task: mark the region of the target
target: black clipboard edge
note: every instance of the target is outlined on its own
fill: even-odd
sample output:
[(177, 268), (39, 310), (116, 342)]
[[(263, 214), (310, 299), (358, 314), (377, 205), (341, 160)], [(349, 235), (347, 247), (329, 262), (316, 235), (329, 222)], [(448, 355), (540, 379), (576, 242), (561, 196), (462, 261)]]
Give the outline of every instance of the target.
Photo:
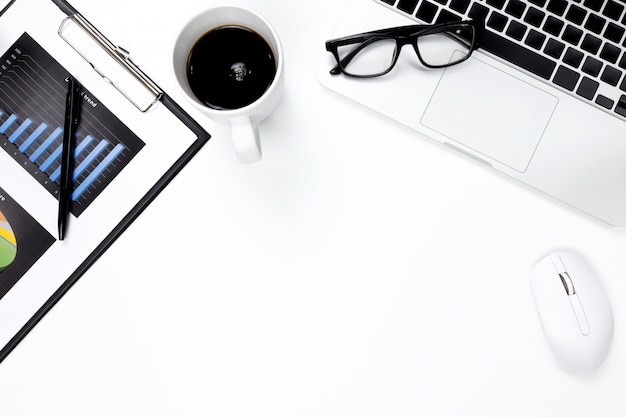
[(193, 132), (198, 135), (197, 139), (175, 163), (128, 213), (113, 230), (94, 250), (72, 274), (39, 309), (5, 346), (0, 352), (0, 364), (27, 335), (85, 273), (119, 237), (163, 190), (202, 147), (208, 142), (211, 136), (165, 93), (160, 100), (167, 108), (184, 121)]
[[(148, 206), (210, 139), (210, 134), (206, 131), (167, 94), (163, 93), (159, 101), (185, 124), (197, 137), (193, 143), (151, 188), (120, 222), (54, 293), (48, 299), (0, 351), (0, 364), (4, 360), (70, 289), (104, 253), (121, 235)], [(75, 9), (64, 0), (52, 0), (59, 8), (67, 14), (77, 13)], [(1, 16), (16, 0), (12, 0), (0, 13)]]

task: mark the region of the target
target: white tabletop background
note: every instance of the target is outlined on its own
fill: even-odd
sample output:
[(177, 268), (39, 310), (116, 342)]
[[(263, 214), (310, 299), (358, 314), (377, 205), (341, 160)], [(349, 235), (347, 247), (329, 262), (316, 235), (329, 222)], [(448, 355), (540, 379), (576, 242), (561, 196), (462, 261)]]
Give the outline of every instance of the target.
[[(603, 224), (337, 96), (320, 85), (315, 74), (325, 55), (324, 41), (332, 37), (347, 1), (238, 0), (271, 20), (283, 40), (286, 63), (286, 91), (278, 110), (261, 125), (265, 158), (259, 164), (241, 165), (234, 155), (227, 130), (196, 112), (177, 91), (170, 73), (170, 47), (178, 28), (192, 15), (218, 2), (186, 0), (171, 2), (75, 0), (71, 3), (114, 42), (130, 50), (135, 61), (212, 133), (213, 138), (141, 216), (0, 365), (0, 416), (216, 416), (326, 417), (415, 416), (626, 416), (626, 344), (624, 326), (626, 319), (626, 232)], [(571, 248), (583, 254), (597, 271), (609, 293), (615, 317), (613, 348), (604, 366), (594, 375), (576, 376), (558, 367), (546, 343), (533, 303), (527, 273), (534, 263), (555, 248)]]

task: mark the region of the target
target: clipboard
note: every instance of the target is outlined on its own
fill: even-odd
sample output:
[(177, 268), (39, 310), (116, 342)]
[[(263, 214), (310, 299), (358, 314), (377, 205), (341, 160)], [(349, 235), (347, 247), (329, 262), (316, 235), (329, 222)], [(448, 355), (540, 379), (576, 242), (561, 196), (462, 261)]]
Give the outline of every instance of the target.
[[(0, 212), (0, 363), (148, 206), (210, 138), (209, 134), (131, 60), (128, 52), (114, 44), (65, 0), (12, 0), (0, 13), (0, 149)], [(74, 191), (68, 237), (60, 242), (54, 234), (58, 187), (56, 176), (60, 135), (58, 115), (64, 111), (56, 96), (63, 95), (66, 74), (76, 77), (84, 87), (82, 131), (78, 131), (76, 139)], [(22, 28), (19, 18), (35, 7), (46, 22)], [(84, 41), (98, 46), (85, 48)], [(97, 58), (90, 56), (96, 50)], [(108, 63), (104, 70), (101, 63)]]

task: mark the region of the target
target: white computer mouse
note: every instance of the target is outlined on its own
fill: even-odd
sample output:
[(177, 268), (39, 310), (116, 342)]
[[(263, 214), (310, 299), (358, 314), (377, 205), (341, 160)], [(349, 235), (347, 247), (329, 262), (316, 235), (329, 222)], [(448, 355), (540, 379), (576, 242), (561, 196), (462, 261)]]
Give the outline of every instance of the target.
[(578, 253), (564, 250), (551, 253), (536, 264), (531, 271), (531, 284), (536, 306), (548, 344), (561, 366), (571, 372), (589, 373), (598, 369), (603, 363), (609, 352), (613, 336), (614, 322), (609, 300), (601, 281), (584, 258)]

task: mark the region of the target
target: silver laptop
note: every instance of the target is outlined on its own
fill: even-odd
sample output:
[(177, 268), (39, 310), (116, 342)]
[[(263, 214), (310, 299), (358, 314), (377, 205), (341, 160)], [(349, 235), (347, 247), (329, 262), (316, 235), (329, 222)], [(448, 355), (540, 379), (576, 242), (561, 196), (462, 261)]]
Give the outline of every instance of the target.
[(394, 69), (382, 77), (361, 79), (329, 74), (337, 62), (329, 52), (321, 64), (318, 77), (323, 85), (430, 138), (445, 144), (596, 218), (615, 226), (626, 226), (626, 3), (610, 0), (352, 0), (337, 32), (328, 39), (385, 28), (414, 24), (430, 24), (471, 19), (485, 22), (478, 49), (463, 63), (442, 69), (431, 69), (421, 66), (412, 48), (404, 48)]

